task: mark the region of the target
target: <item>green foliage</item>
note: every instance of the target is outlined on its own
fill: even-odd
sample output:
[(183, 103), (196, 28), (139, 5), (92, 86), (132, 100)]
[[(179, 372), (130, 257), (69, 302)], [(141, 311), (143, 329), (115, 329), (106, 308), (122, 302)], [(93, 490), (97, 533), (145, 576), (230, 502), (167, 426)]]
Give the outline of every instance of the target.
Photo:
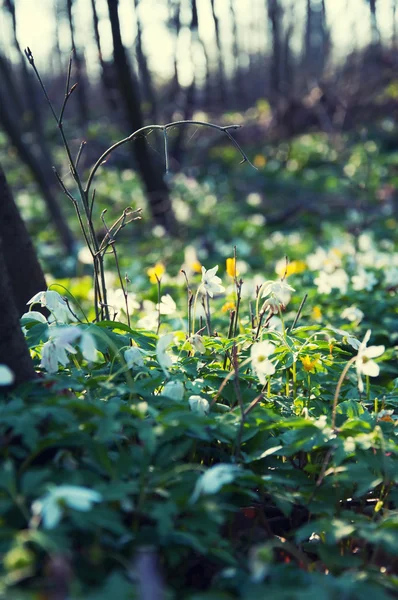
[[(0, 596), (18, 600), (39, 598), (64, 577), (70, 588), (70, 599), (139, 598), (142, 573), (139, 557), (146, 552), (157, 558), (154, 572), (163, 580), (165, 598), (194, 600), (272, 598), (391, 598), (397, 595), (398, 518), (397, 511), (398, 448), (396, 434), (398, 398), (397, 345), (397, 246), (390, 236), (393, 215), (385, 210), (376, 215), (371, 231), (366, 226), (366, 213), (348, 212), (349, 234), (334, 220), (304, 217), (297, 229), (276, 230), (265, 229), (263, 195), (230, 191), (220, 164), (237, 160), (234, 154), (217, 147), (213, 174), (199, 183), (180, 175), (174, 181), (174, 199), (188, 230), (184, 239), (170, 242), (156, 228), (153, 235), (138, 227), (134, 243), (120, 236), (120, 269), (128, 274), (131, 326), (127, 325), (124, 302), (106, 256), (110, 319), (95, 323), (85, 261), (79, 261), (78, 277), (60, 280), (51, 286), (73, 306), (72, 324), (63, 321), (57, 307), (48, 323), (35, 314), (35, 305), (21, 320), (40, 378), (0, 400), (1, 475), (0, 482), (1, 555)], [(291, 143), (256, 151), (267, 158), (263, 169), (245, 174), (245, 183), (262, 188), (269, 177), (274, 200), (293, 182), (300, 190), (344, 193), (360, 181), (371, 153), (371, 172), (365, 192), (369, 207), (379, 208), (371, 194), (394, 180), (395, 159), (355, 140), (348, 146), (346, 163), (341, 164), (323, 136), (305, 136)], [(131, 172), (107, 171), (96, 186), (100, 209), (116, 190), (115, 217), (140, 189)], [(209, 268), (218, 263), (224, 291), (210, 300), (210, 336), (201, 304), (203, 285), (198, 262)], [(271, 279), (285, 277), (294, 290), (273, 317), (263, 303), (273, 297), (257, 298), (255, 290)], [(230, 327), (229, 310), (235, 309), (239, 292), (224, 260), (233, 256), (232, 242), (236, 245), (238, 276), (243, 278), (236, 332)], [(189, 276), (189, 286), (197, 300), (196, 315), (187, 315), (188, 298), (182, 266)], [(148, 279), (147, 269), (161, 261), (164, 268), (159, 288)], [(365, 370), (374, 359), (381, 370), (371, 379)], [(169, 293), (176, 306), (163, 299), (165, 310), (160, 316), (156, 303)], [(370, 328), (373, 333), (367, 347), (357, 348)], [(59, 357), (53, 370), (45, 347)], [(255, 359), (252, 348), (266, 342), (261, 354)], [(369, 352), (373, 347), (384, 345), (385, 353)], [(358, 373), (363, 378), (364, 390), (358, 389)], [(305, 293), (308, 297), (296, 321)]]

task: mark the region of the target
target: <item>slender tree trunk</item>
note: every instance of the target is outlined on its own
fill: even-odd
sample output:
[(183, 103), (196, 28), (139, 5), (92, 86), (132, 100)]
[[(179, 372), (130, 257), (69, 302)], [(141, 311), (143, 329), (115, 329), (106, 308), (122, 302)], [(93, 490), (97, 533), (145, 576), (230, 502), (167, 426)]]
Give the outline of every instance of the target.
[(215, 36), (217, 52), (216, 56), (216, 60), (218, 67), (218, 89), (220, 100), (223, 106), (225, 106), (226, 99), (227, 95), (226, 83), (226, 79), (223, 61), (223, 56), (221, 44), (220, 28), (220, 24), (219, 19), (215, 10), (215, 6), (214, 1), (216, 0), (211, 0), (211, 5), (212, 13), (215, 29)]
[(380, 44), (381, 38), (379, 29), (377, 21), (376, 4), (376, 0), (369, 0), (370, 12), (371, 27), (372, 39), (372, 44), (376, 46)]
[(72, 47), (74, 54), (74, 63), (76, 71), (78, 86), (76, 91), (78, 100), (79, 112), (79, 121), (82, 129), (86, 129), (89, 119), (89, 112), (84, 71), (83, 66), (83, 60), (79, 52), (76, 47), (75, 41), (74, 28), (72, 9), (73, 0), (67, 0), (67, 9), (70, 32)]
[[(39, 143), (45, 146), (45, 139), (43, 131), (43, 126), (41, 109), (40, 104), (37, 99), (37, 95), (35, 87), (33, 83), (31, 74), (27, 66), (27, 62), (24, 57), (19, 44), (17, 34), (17, 23), (14, 0), (4, 0), (4, 4), (9, 12), (12, 21), (14, 44), (17, 51), (22, 60), (20, 63), (22, 67), (23, 77), (22, 79), (24, 87), (25, 104), (25, 108), (28, 108), (29, 112), (32, 116), (27, 123), (27, 125), (35, 134)], [(28, 103), (28, 107), (26, 106), (26, 102)]]
[[(148, 197), (150, 209), (155, 222), (164, 226), (167, 231), (172, 234), (177, 233), (177, 224), (173, 212), (168, 188), (159, 169), (155, 167), (149, 153), (145, 138), (140, 136), (133, 145), (135, 157), (139, 173), (145, 186)], [(125, 106), (125, 110), (131, 132), (137, 130), (143, 126), (143, 121), (137, 84), (132, 72), (121, 37), (118, 9), (118, 0), (107, 0), (109, 15), (112, 31), (114, 54), (114, 61), (120, 88)]]
[(277, 107), (280, 99), (281, 91), (281, 13), (281, 9), (279, 4), (279, 0), (268, 0), (268, 16), (270, 21), (272, 34), (272, 47), (271, 70), (271, 83), (270, 81), (271, 92), (270, 96), (273, 107)]
[(14, 374), (15, 378), (14, 386), (33, 379), (37, 376), (36, 375), (31, 357), (23, 335), (19, 319), (18, 311), (14, 302), (12, 287), (10, 281), (7, 267), (3, 251), (3, 243), (0, 236), (0, 346), (0, 364), (4, 364), (8, 366)]
[(8, 136), (12, 145), (15, 147), (22, 161), (27, 165), (38, 185), (47, 206), (50, 215), (64, 247), (69, 254), (73, 254), (75, 249), (75, 241), (63, 215), (57, 200), (49, 184), (50, 180), (56, 181), (51, 169), (51, 164), (42, 163), (22, 139), (22, 134), (17, 124), (15, 119), (7, 107), (5, 95), (0, 85), (0, 122)]
[(244, 78), (242, 72), (239, 59), (240, 53), (237, 19), (234, 0), (230, 0), (230, 5), (229, 5), (232, 24), (232, 31), (233, 45), (232, 47), (234, 59), (234, 64), (233, 83), (237, 107), (242, 108), (245, 104), (246, 94)]
[(142, 24), (138, 8), (141, 0), (134, 0), (137, 30), (136, 45), (136, 52), (140, 78), (139, 78), (142, 84), (144, 99), (149, 105), (148, 116), (151, 123), (158, 123), (158, 112), (157, 101), (152, 80), (152, 76), (148, 66), (142, 43)]
[[(191, 0), (191, 22), (190, 27), (191, 35), (190, 58), (194, 73), (195, 73), (195, 55), (194, 48), (195, 44), (202, 44), (199, 38), (198, 25), (198, 21), (197, 0)], [(192, 82), (186, 90), (184, 99), (183, 118), (185, 120), (193, 119), (192, 118), (194, 110), (196, 86), (195, 75), (193, 74)], [(180, 127), (177, 134), (172, 150), (172, 155), (178, 166), (180, 166), (182, 161), (183, 155), (184, 143), (187, 132), (187, 127)]]
[[(181, 88), (179, 80), (178, 69), (178, 43), (181, 27), (181, 5), (180, 0), (175, 0), (175, 3), (169, 2), (169, 19), (170, 27), (173, 31), (173, 65), (174, 69), (173, 76), (170, 83), (166, 101), (167, 109), (166, 119), (171, 120), (176, 107), (176, 98), (177, 98)], [(170, 110), (167, 108), (170, 106)]]
[(93, 24), (94, 34), (98, 55), (98, 57), (101, 69), (101, 82), (105, 98), (109, 108), (112, 113), (117, 109), (117, 103), (114, 93), (113, 95), (114, 84), (110, 72), (109, 65), (107, 65), (103, 59), (101, 40), (99, 32), (99, 21), (96, 7), (95, 0), (91, 0), (93, 19)]
[(3, 255), (7, 268), (10, 282), (16, 307), (20, 316), (27, 311), (27, 303), (31, 297), (40, 291), (46, 290), (47, 286), (43, 272), (40, 265), (31, 239), (14, 200), (12, 193), (7, 183), (5, 175), (0, 164), (0, 235), (3, 245)]

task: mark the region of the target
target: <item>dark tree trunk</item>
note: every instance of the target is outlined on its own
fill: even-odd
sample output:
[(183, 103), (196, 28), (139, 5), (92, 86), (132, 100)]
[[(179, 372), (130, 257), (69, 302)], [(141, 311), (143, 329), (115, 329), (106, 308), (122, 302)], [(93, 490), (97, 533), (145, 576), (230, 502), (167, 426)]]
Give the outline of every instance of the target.
[(271, 79), (270, 84), (271, 92), (270, 97), (273, 108), (279, 107), (278, 106), (281, 94), (281, 58), (282, 54), (281, 41), (281, 29), (282, 11), (278, 0), (268, 0), (268, 16), (270, 20), (272, 35)]
[(142, 44), (142, 26), (138, 8), (141, 0), (134, 0), (137, 30), (136, 45), (136, 54), (140, 77), (142, 84), (143, 93), (145, 102), (149, 105), (148, 114), (150, 121), (155, 124), (158, 120), (158, 112), (156, 96), (153, 85), (151, 72), (150, 72)]
[(79, 114), (79, 122), (82, 129), (86, 129), (89, 119), (89, 111), (86, 90), (85, 79), (83, 65), (83, 60), (79, 52), (76, 47), (74, 32), (74, 25), (72, 11), (73, 0), (67, 0), (67, 10), (72, 47), (74, 55), (74, 62), (78, 85), (76, 92), (78, 100)]
[(307, 0), (307, 14), (305, 38), (305, 56), (304, 58), (306, 74), (317, 83), (322, 77), (329, 52), (329, 44), (330, 38), (326, 23), (326, 9), (324, 0), (322, 0), (321, 5), (313, 6), (311, 0)]
[(23, 335), (19, 319), (18, 311), (14, 302), (12, 287), (10, 281), (6, 263), (3, 252), (3, 244), (0, 236), (0, 346), (0, 364), (4, 364), (8, 366), (14, 374), (15, 378), (14, 385), (16, 385), (34, 379), (36, 375), (31, 357)]
[(105, 98), (109, 108), (113, 114), (117, 107), (117, 101), (115, 97), (114, 90), (115, 85), (111, 73), (110, 66), (106, 64), (103, 58), (100, 34), (99, 33), (99, 21), (95, 3), (95, 0), (91, 0), (93, 19), (93, 24), (94, 34), (98, 55), (98, 57), (101, 69), (101, 82)]
[(219, 19), (215, 10), (214, 0), (211, 0), (211, 5), (212, 13), (215, 29), (215, 38), (217, 51), (216, 58), (216, 63), (218, 66), (218, 79), (217, 86), (220, 100), (223, 106), (225, 105), (227, 95), (226, 84), (226, 80), (223, 61), (223, 56), (221, 44), (220, 28), (220, 24)]
[[(198, 21), (197, 0), (191, 0), (191, 22), (190, 26), (191, 34), (191, 40), (190, 59), (195, 72), (195, 60), (194, 45), (200, 43), (198, 28)], [(186, 90), (185, 94), (183, 112), (183, 119), (186, 120), (192, 119), (195, 103), (195, 98), (196, 86), (195, 75), (193, 75), (192, 82)], [(180, 127), (177, 134), (172, 150), (172, 155), (178, 168), (181, 164), (183, 155), (184, 143), (187, 132), (187, 127)]]
[(46, 145), (44, 133), (42, 116), (40, 103), (38, 101), (37, 96), (37, 92), (32, 80), (32, 76), (27, 66), (27, 62), (24, 57), (19, 44), (17, 34), (17, 24), (14, 0), (4, 0), (4, 4), (9, 12), (11, 17), (13, 28), (13, 35), (15, 48), (22, 59), (20, 63), (22, 67), (22, 72), (23, 76), (22, 81), (24, 88), (23, 94), (25, 98), (25, 108), (32, 116), (27, 120), (25, 119), (26, 124), (29, 129), (33, 131), (39, 144), (41, 145), (46, 156), (49, 156), (49, 151)]
[(181, 7), (180, 0), (177, 0), (175, 5), (170, 4), (169, 11), (169, 21), (171, 26), (174, 31), (174, 41), (175, 39), (174, 48), (174, 72), (172, 80), (170, 86), (170, 95), (168, 99), (168, 103), (172, 106), (171, 113), (173, 113), (175, 109), (175, 100), (180, 90), (180, 86), (178, 72), (178, 63), (177, 59), (178, 43), (181, 27)]
[(56, 198), (49, 184), (51, 180), (55, 181), (55, 177), (51, 170), (51, 164), (41, 162), (22, 139), (22, 133), (14, 117), (10, 112), (7, 106), (5, 93), (3, 93), (3, 89), (0, 85), (0, 122), (9, 137), (11, 143), (16, 149), (22, 161), (27, 165), (38, 185), (46, 204), (55, 227), (68, 254), (73, 254), (75, 249), (75, 243), (71, 232), (66, 222)]
[[(160, 169), (156, 168), (152, 160), (144, 137), (140, 135), (133, 145), (135, 158), (139, 172), (147, 192), (150, 209), (155, 222), (162, 225), (170, 233), (174, 235), (177, 231), (177, 224), (173, 212), (168, 188), (164, 180)], [(138, 87), (132, 72), (121, 37), (118, 9), (118, 0), (107, 0), (109, 15), (112, 31), (114, 54), (114, 61), (129, 127), (132, 132), (139, 129), (144, 125), (138, 92)]]
[(370, 12), (371, 26), (372, 40), (372, 44), (376, 46), (380, 44), (381, 39), (380, 32), (378, 26), (377, 20), (376, 5), (376, 0), (369, 0)]
[(240, 53), (239, 44), (238, 27), (236, 14), (234, 0), (230, 0), (230, 5), (229, 5), (232, 22), (233, 53), (234, 57), (234, 66), (233, 81), (235, 97), (238, 109), (245, 107), (246, 93), (245, 86), (245, 82), (239, 60)]
[(33, 295), (40, 291), (46, 290), (47, 286), (43, 272), (40, 265), (31, 239), (20, 215), (0, 164), (0, 236), (3, 246), (3, 255), (7, 268), (16, 307), (20, 317), (27, 309), (26, 304)]

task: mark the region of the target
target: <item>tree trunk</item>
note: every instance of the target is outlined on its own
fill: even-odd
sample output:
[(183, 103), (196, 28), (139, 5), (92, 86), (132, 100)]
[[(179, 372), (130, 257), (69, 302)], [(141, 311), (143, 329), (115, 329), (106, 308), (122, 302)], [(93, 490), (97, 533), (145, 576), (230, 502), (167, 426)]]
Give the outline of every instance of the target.
[(13, 293), (3, 252), (3, 245), (0, 237), (0, 313), (1, 317), (0, 322), (0, 364), (4, 364), (8, 366), (14, 374), (15, 378), (14, 385), (16, 385), (34, 379), (36, 375), (31, 357), (23, 335), (19, 319), (18, 311), (14, 302)]
[(270, 21), (272, 34), (272, 47), (270, 93), (271, 105), (276, 109), (278, 106), (281, 94), (281, 60), (282, 56), (281, 37), (281, 28), (282, 12), (279, 4), (279, 0), (268, 0), (268, 16)]
[(32, 296), (39, 292), (47, 289), (45, 278), (37, 257), (31, 238), (20, 215), (0, 163), (0, 236), (3, 246), (3, 255), (6, 265), (16, 307), (20, 317), (27, 309), (26, 304)]
[(16, 149), (22, 161), (27, 165), (38, 185), (46, 204), (55, 227), (68, 254), (73, 254), (75, 249), (75, 243), (71, 232), (66, 222), (56, 198), (53, 193), (49, 184), (50, 177), (55, 182), (55, 177), (50, 168), (51, 165), (46, 163), (43, 165), (42, 163), (22, 139), (22, 133), (14, 117), (8, 108), (6, 102), (6, 96), (3, 89), (0, 85), (0, 122), (9, 137), (11, 143)]
[(72, 6), (73, 0), (67, 0), (67, 10), (72, 47), (74, 54), (74, 64), (75, 66), (78, 84), (76, 91), (78, 101), (79, 113), (79, 124), (82, 129), (86, 129), (89, 119), (89, 112), (83, 66), (83, 60), (79, 52), (76, 47), (74, 32), (74, 26), (72, 12)]
[(226, 82), (226, 78), (224, 69), (222, 47), (221, 47), (220, 24), (219, 19), (215, 10), (214, 0), (211, 0), (211, 7), (215, 30), (215, 38), (217, 51), (216, 58), (216, 63), (218, 66), (218, 77), (217, 86), (220, 100), (223, 106), (225, 106), (227, 95)]
[(138, 67), (143, 90), (144, 100), (149, 104), (148, 114), (150, 121), (155, 124), (158, 119), (158, 110), (156, 96), (153, 85), (151, 72), (150, 72), (142, 44), (142, 25), (138, 10), (139, 0), (134, 0), (137, 30), (136, 45), (136, 51)]
[(112, 115), (117, 109), (117, 101), (113, 92), (115, 87), (111, 72), (110, 65), (106, 64), (103, 58), (100, 35), (99, 32), (99, 21), (95, 3), (95, 0), (91, 0), (93, 19), (93, 24), (94, 34), (98, 55), (98, 57), (101, 69), (101, 82), (105, 98)]
[[(152, 160), (144, 137), (140, 136), (133, 144), (134, 154), (139, 174), (145, 186), (153, 219), (164, 227), (171, 234), (177, 234), (177, 224), (173, 212), (168, 188), (164, 180), (160, 169), (156, 168)], [(118, 9), (118, 0), (107, 0), (110, 21), (112, 30), (114, 61), (129, 127), (132, 132), (139, 129), (144, 125), (136, 82), (131, 69), (121, 37)]]
[(378, 27), (376, 9), (376, 0), (369, 0), (370, 10), (371, 29), (372, 39), (372, 44), (377, 47), (380, 43), (381, 39), (380, 32)]
[[(191, 36), (190, 59), (195, 73), (195, 59), (194, 44), (201, 44), (198, 29), (198, 13), (196, 0), (191, 0), (191, 22), (190, 26)], [(188, 120), (192, 119), (194, 110), (195, 103), (196, 83), (194, 74), (191, 83), (186, 90), (185, 94), (183, 112), (183, 119)], [(178, 169), (181, 165), (183, 156), (184, 143), (187, 132), (187, 127), (180, 127), (177, 133), (172, 149), (172, 155)]]

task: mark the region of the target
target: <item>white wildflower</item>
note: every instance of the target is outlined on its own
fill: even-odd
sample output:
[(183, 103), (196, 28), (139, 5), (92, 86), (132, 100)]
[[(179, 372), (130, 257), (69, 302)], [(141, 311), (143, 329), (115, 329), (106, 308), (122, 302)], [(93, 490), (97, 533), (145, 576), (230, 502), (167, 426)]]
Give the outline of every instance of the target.
[(68, 323), (74, 315), (71, 312), (65, 299), (56, 291), (49, 290), (44, 292), (39, 292), (28, 301), (26, 305), (32, 305), (36, 303), (39, 303), (50, 311), (51, 315), (47, 321), (50, 323), (55, 321), (59, 323)]
[(161, 297), (161, 302), (158, 304), (156, 304), (156, 309), (163, 315), (171, 315), (175, 313), (177, 309), (176, 304), (171, 296), (172, 295), (166, 294)]
[(275, 345), (269, 341), (262, 341), (264, 342), (259, 342), (253, 345), (251, 349), (251, 358), (252, 366), (259, 379), (260, 383), (265, 384), (267, 381), (267, 376), (273, 375), (275, 372), (275, 365), (269, 360), (269, 356), (272, 355), (275, 349)]
[(189, 397), (188, 401), (192, 412), (202, 415), (205, 415), (209, 413), (210, 407), (209, 402), (204, 398), (198, 395), (193, 395)]
[[(121, 312), (126, 313), (126, 300), (125, 295), (122, 289), (118, 288), (119, 289), (109, 289), (107, 292), (107, 301), (108, 305), (112, 308), (115, 313)], [(130, 315), (134, 313), (134, 311), (139, 309), (140, 305), (136, 298), (137, 298), (136, 294), (129, 292), (127, 296), (127, 307)]]
[(201, 495), (209, 495), (217, 493), (225, 485), (233, 482), (239, 472), (239, 467), (231, 464), (218, 464), (210, 468), (199, 477), (196, 483), (195, 488), (190, 500), (191, 503), (196, 502)]
[(339, 290), (341, 294), (346, 294), (348, 285), (349, 277), (343, 268), (338, 269), (332, 273), (328, 273), (322, 270), (314, 280), (314, 282), (317, 286), (319, 293), (327, 294), (331, 293), (333, 289)]
[(222, 293), (225, 289), (221, 284), (221, 280), (216, 274), (218, 269), (218, 265), (208, 270), (207, 270), (202, 265), (202, 280), (201, 285), (209, 295), (211, 297), (213, 297), (214, 293)]
[(188, 338), (188, 342), (191, 344), (195, 351), (197, 351), (202, 354), (205, 353), (205, 347), (203, 341), (203, 337), (198, 334), (193, 334), (192, 336)]
[(0, 386), (7, 386), (13, 384), (13, 383), (15, 379), (14, 373), (12, 371), (8, 366), (4, 364), (0, 364)]
[(353, 289), (357, 291), (363, 291), (361, 290), (371, 291), (377, 283), (377, 279), (373, 273), (363, 270), (365, 269), (360, 269), (356, 275), (352, 276)]
[(127, 364), (128, 368), (132, 368), (135, 366), (140, 367), (144, 367), (144, 362), (141, 350), (137, 346), (133, 346), (129, 348), (124, 352), (124, 358)]
[(102, 500), (102, 495), (98, 492), (85, 487), (70, 485), (61, 485), (50, 490), (45, 496), (35, 501), (32, 505), (32, 510), (35, 515), (40, 515), (43, 521), (44, 528), (49, 529), (55, 528), (59, 523), (62, 517), (64, 508), (66, 506), (75, 510), (86, 512), (92, 509), (93, 504)]
[(173, 341), (174, 337), (173, 333), (169, 333), (160, 337), (157, 343), (156, 350), (156, 354), (158, 362), (162, 369), (166, 377), (169, 377), (168, 370), (173, 364), (175, 362), (172, 356), (166, 352), (169, 347)]
[(75, 326), (67, 326), (53, 329), (49, 340), (43, 344), (42, 351), (41, 367), (50, 373), (56, 373), (58, 369), (58, 364), (65, 366), (70, 362), (67, 353), (77, 354), (77, 350), (72, 345), (79, 341), (78, 345), (83, 356), (88, 362), (95, 362), (98, 357), (97, 349), (94, 338), (92, 334)]
[(352, 322), (356, 322), (358, 323), (363, 319), (364, 315), (364, 314), (360, 309), (353, 305), (351, 306), (346, 308), (342, 311), (341, 316), (342, 319), (346, 319)]
[(380, 369), (378, 364), (371, 359), (381, 356), (385, 350), (385, 345), (367, 347), (367, 342), (370, 340), (371, 330), (368, 330), (359, 348), (355, 363), (358, 377), (358, 390), (362, 393), (364, 389), (362, 378), (362, 375), (374, 377), (378, 376)]
[(282, 308), (285, 308), (289, 302), (291, 297), (291, 293), (296, 290), (291, 286), (284, 280), (277, 281), (267, 281), (263, 284), (262, 289), (262, 298), (270, 296), (274, 300), (278, 302)]
[(185, 390), (182, 382), (178, 380), (173, 381), (168, 381), (164, 387), (162, 392), (162, 396), (166, 396), (175, 400), (180, 401), (183, 399)]
[(386, 268), (384, 272), (384, 278), (385, 284), (387, 288), (394, 288), (398, 286), (398, 267), (394, 266), (389, 266), (391, 267)]

